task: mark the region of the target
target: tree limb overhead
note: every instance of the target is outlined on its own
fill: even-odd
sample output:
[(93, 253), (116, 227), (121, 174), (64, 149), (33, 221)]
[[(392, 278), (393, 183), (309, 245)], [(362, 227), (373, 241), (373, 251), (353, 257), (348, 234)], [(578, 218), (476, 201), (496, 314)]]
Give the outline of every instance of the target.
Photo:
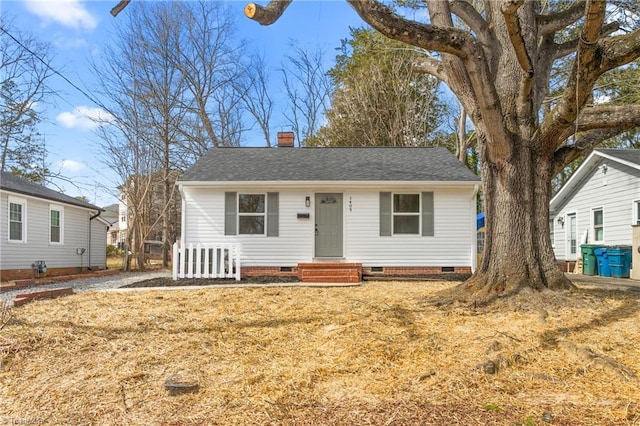
[(549, 35), (566, 28), (578, 21), (584, 14), (586, 4), (586, 0), (582, 0), (563, 11), (547, 15), (541, 15), (537, 16), (537, 22), (539, 26), (539, 35)]
[(271, 25), (279, 19), (291, 2), (293, 0), (271, 0), (267, 6), (261, 6), (254, 3), (249, 3), (244, 7), (244, 12), (247, 17), (263, 25)]
[(532, 79), (534, 72), (530, 56), (527, 51), (520, 24), (517, 15), (518, 9), (524, 4), (524, 0), (511, 0), (505, 3), (504, 3), (501, 10), (505, 19), (508, 34), (514, 49), (521, 68), (528, 77)]
[(614, 137), (623, 132), (623, 130), (615, 129), (597, 129), (586, 132), (579, 137), (574, 144), (567, 146), (560, 147), (554, 154), (553, 163), (553, 175), (557, 175), (565, 167), (572, 162), (582, 157), (603, 141)]
[(132, 0), (121, 0), (117, 5), (112, 8), (110, 12), (112, 16), (116, 17), (131, 1)]

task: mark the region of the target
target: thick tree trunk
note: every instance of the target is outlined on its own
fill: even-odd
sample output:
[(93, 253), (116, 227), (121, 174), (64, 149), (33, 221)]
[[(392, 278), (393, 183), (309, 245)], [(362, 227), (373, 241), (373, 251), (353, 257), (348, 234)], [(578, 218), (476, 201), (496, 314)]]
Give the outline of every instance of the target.
[(550, 289), (570, 289), (574, 287), (557, 266), (549, 237), (549, 203), (551, 190), (550, 185), (552, 163), (551, 157), (534, 148), (540, 144), (520, 144), (511, 154), (512, 158), (498, 163), (492, 163), (489, 158), (484, 158), (483, 167), (484, 192), (487, 223), (484, 256), (476, 272), (464, 285), (465, 292), (470, 292), (474, 300), (489, 300), (497, 296), (505, 296), (517, 293), (524, 288), (539, 290)]

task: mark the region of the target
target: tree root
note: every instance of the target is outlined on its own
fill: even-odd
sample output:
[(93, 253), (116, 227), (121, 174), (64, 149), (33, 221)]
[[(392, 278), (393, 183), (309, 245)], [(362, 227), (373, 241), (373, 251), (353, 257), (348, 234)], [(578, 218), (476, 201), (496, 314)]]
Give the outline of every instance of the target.
[(621, 379), (628, 382), (630, 381), (637, 382), (638, 378), (634, 371), (625, 365), (614, 359), (602, 354), (600, 354), (588, 347), (581, 347), (573, 343), (565, 341), (561, 341), (558, 345), (566, 351), (577, 356), (585, 365), (585, 369), (591, 365), (596, 365), (600, 367), (604, 370), (615, 374)]

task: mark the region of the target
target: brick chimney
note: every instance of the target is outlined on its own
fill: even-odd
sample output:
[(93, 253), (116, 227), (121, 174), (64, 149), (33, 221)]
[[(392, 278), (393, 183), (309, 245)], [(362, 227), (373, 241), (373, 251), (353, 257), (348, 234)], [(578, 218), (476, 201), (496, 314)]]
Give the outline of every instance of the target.
[(278, 147), (294, 147), (294, 133), (292, 132), (278, 132), (277, 135), (277, 141)]

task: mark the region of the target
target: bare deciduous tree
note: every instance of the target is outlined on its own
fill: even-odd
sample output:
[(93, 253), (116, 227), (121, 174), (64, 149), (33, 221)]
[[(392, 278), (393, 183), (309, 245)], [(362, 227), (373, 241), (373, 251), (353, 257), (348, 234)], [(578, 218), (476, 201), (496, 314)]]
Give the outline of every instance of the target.
[(303, 145), (306, 140), (317, 132), (321, 124), (321, 120), (327, 109), (332, 89), (331, 82), (324, 67), (324, 53), (320, 50), (308, 51), (292, 43), (290, 54), (286, 56), (281, 71), (288, 105), (285, 109), (285, 117), (292, 128), (299, 145)]
[(44, 105), (53, 95), (47, 83), (53, 72), (48, 64), (50, 54), (48, 45), (37, 40), (28, 34), (19, 32), (10, 25), (10, 18), (4, 14), (1, 19), (0, 30), (2, 34), (0, 38), (0, 170), (14, 172), (39, 183), (44, 183), (46, 171), (45, 161), (46, 153), (44, 145), (37, 132), (37, 125), (41, 120), (41, 111)]

